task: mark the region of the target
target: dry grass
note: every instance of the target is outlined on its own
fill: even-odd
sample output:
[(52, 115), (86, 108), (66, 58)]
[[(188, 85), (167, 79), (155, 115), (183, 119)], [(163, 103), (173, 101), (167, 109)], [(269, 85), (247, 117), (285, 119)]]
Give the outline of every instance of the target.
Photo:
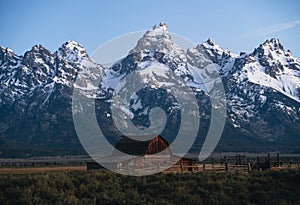
[(55, 171), (86, 171), (86, 166), (62, 166), (58, 167), (39, 167), (21, 168), (0, 168), (0, 174), (27, 174), (44, 172)]

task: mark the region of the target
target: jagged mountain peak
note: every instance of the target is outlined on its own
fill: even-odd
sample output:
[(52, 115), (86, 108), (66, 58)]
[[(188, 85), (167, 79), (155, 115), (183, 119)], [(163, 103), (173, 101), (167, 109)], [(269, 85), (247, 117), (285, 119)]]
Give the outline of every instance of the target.
[(273, 55), (284, 54), (286, 53), (283, 46), (280, 42), (279, 39), (273, 38), (266, 40), (264, 43), (260, 44), (258, 48), (254, 50), (253, 54), (254, 54), (258, 53), (258, 57), (267, 56), (271, 57)]
[(74, 63), (82, 60), (83, 59), (89, 58), (89, 57), (84, 47), (80, 44), (73, 40), (68, 40), (70, 41), (65, 42), (56, 52), (57, 55), (71, 63), (74, 62)]
[(25, 56), (25, 57), (29, 55), (42, 54), (42, 53), (46, 55), (50, 55), (48, 56), (52, 55), (50, 50), (49, 50), (43, 46), (39, 44), (35, 45), (30, 49), (32, 50), (27, 51), (24, 56)]
[(16, 62), (19, 57), (9, 48), (5, 48), (1, 46), (0, 47), (0, 64), (4, 63), (8, 63), (4, 61), (14, 61), (14, 64), (16, 64)]
[(53, 55), (50, 50), (47, 49), (41, 45), (34, 45), (31, 49), (25, 53), (23, 58), (22, 59), (22, 64), (28, 67), (29, 68), (31, 68), (38, 65), (44, 65), (53, 63)]
[(259, 45), (252, 53), (248, 54), (241, 55), (236, 61), (235, 66), (238, 67), (237, 72), (233, 75), (237, 82), (242, 84), (247, 81), (263, 87), (270, 88), (275, 91), (284, 95), (296, 101), (300, 102), (300, 89), (299, 91), (300, 83), (300, 63), (298, 59), (292, 56), (292, 55), (289, 51), (285, 51), (279, 40), (280, 39), (272, 38)]
[(154, 51), (163, 53), (174, 56), (175, 57), (179, 57), (181, 60), (186, 61), (186, 56), (184, 50), (179, 46), (175, 44), (174, 43), (172, 38), (168, 30), (166, 23), (162, 22), (161, 24), (155, 25), (142, 36), (143, 37), (138, 40), (136, 47), (132, 49), (129, 53)]
[(1, 53), (5, 53), (10, 55), (14, 55), (15, 54), (13, 50), (9, 48), (5, 48), (1, 46), (0, 47), (0, 51)]
[(75, 49), (86, 52), (85, 48), (80, 44), (77, 42), (73, 40), (70, 40), (66, 42), (58, 49), (62, 49), (77, 50)]
[(144, 34), (141, 39), (138, 40), (136, 47), (132, 50), (135, 51), (155, 51), (158, 49), (164, 48), (166, 47), (170, 49), (173, 44), (173, 41), (168, 31), (167, 25), (165, 23), (161, 23), (157, 25), (155, 25)]
[(199, 68), (202, 68), (212, 63), (216, 64), (218, 65), (217, 69), (219, 70), (219, 74), (223, 76), (228, 74), (228, 73), (232, 68), (236, 58), (239, 57), (235, 54), (232, 54), (229, 50), (225, 50), (211, 39), (210, 37), (208, 40), (198, 45), (194, 48), (192, 48), (188, 49), (187, 54), (188, 62), (193, 66), (195, 66)]
[(208, 38), (208, 40), (203, 43), (207, 43), (209, 45), (213, 46), (217, 45), (213, 40), (212, 38)]
[(153, 26), (152, 29), (148, 30), (147, 35), (149, 36), (153, 35), (151, 36), (165, 35), (169, 35), (168, 28), (165, 22), (161, 22), (160, 24), (156, 25)]
[(232, 57), (237, 57), (237, 55), (233, 54), (227, 49), (223, 49), (220, 45), (216, 43), (213, 39), (209, 38), (209, 39), (196, 47), (208, 50), (212, 50), (213, 52), (213, 53), (221, 55), (224, 53), (230, 55)]
[(271, 38), (271, 39), (265, 41), (262, 45), (264, 46), (268, 46), (272, 48), (273, 50), (275, 49), (279, 49), (283, 50), (283, 47), (279, 40), (280, 39), (275, 38)]
[(37, 51), (47, 49), (40, 44), (37, 44), (35, 45), (31, 48), (31, 51)]
[[(289, 64), (295, 62), (297, 62), (299, 65), (299, 60), (293, 56), (290, 50), (285, 50), (283, 45), (280, 43), (279, 39), (274, 38), (270, 38), (272, 39), (267, 40), (263, 43), (258, 46), (253, 52), (248, 55), (253, 56), (257, 56), (260, 60), (260, 58), (264, 58), (266, 61), (267, 59), (271, 62), (269, 63), (279, 63), (283, 65)], [(265, 66), (264, 63), (263, 66)]]
[(203, 45), (202, 46), (204, 47), (209, 48), (221, 48), (219, 49), (223, 50), (220, 45), (215, 42), (212, 38), (208, 38), (206, 41), (202, 42), (199, 46)]
[(1, 71), (2, 69), (9, 70), (9, 68), (12, 68), (16, 66), (20, 63), (20, 58), (21, 60), (22, 56), (18, 56), (9, 48), (5, 48), (1, 46), (0, 47), (0, 74), (1, 76)]

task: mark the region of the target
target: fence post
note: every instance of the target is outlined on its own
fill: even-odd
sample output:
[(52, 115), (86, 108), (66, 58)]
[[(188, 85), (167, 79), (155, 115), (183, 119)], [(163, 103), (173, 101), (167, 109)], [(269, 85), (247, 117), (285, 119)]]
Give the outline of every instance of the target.
[(134, 166), (136, 169), (136, 157), (134, 155)]
[(248, 167), (247, 165), (248, 173), (250, 173), (252, 171), (251, 164), (252, 163), (248, 162)]
[(225, 171), (228, 172), (228, 164), (229, 163), (225, 162)]

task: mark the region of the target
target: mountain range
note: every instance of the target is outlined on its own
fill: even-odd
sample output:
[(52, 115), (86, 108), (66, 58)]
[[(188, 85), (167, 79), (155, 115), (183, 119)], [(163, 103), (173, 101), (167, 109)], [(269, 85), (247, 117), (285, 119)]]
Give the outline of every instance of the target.
[[(135, 71), (141, 72), (151, 65), (158, 65), (166, 69), (154, 70), (144, 74), (145, 79), (150, 77), (154, 86), (143, 88), (132, 94), (129, 107), (121, 108), (136, 126), (145, 127), (150, 126), (149, 115), (151, 108), (159, 106), (165, 111), (168, 120), (162, 134), (170, 143), (178, 132), (180, 121), (180, 107), (174, 97), (170, 93), (173, 84), (169, 83), (172, 73), (181, 78), (193, 90), (200, 108), (199, 113), (201, 120), (198, 135), (190, 152), (198, 152), (208, 131), (211, 117), (211, 104), (209, 96), (210, 86), (203, 86), (203, 81), (213, 75), (212, 66), (216, 69), (223, 83), (226, 97), (227, 115), (224, 131), (215, 151), (228, 151), (235, 152), (239, 151), (258, 152), (267, 151), (300, 152), (300, 61), (292, 55), (291, 51), (285, 50), (278, 39), (272, 38), (259, 45), (250, 53), (242, 52), (238, 55), (226, 50), (210, 39), (186, 51), (174, 43), (165, 23), (160, 23), (147, 31), (132, 50), (128, 51), (128, 55), (109, 66), (104, 66), (97, 63), (88, 55), (84, 47), (75, 41), (68, 41), (53, 53), (40, 45), (36, 45), (22, 56), (16, 55), (11, 49), (0, 47), (0, 156), (22, 156), (85, 153), (77, 137), (72, 118), (72, 95), (75, 81), (80, 73), (92, 78), (103, 78), (94, 95), (87, 91), (95, 89), (88, 81), (82, 82), (76, 88), (89, 98), (95, 98), (95, 107), (98, 123), (106, 137), (113, 144), (122, 134), (115, 126), (110, 107), (113, 94), (120, 81), (127, 75)], [(197, 75), (197, 69), (201, 69), (201, 76)]]

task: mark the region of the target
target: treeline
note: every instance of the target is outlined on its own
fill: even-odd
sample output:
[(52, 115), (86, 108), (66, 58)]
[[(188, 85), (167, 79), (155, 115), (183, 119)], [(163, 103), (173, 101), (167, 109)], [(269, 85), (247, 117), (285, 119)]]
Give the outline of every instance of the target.
[(142, 177), (133, 177), (120, 175), (106, 171), (80, 172), (48, 172), (36, 174), (12, 175), (0, 175), (0, 204), (90, 204), (103, 204), (107, 205), (128, 204), (138, 205), (143, 204), (160, 204), (164, 205), (183, 204), (227, 205), (234, 204), (248, 205), (259, 204), (270, 204), (274, 205), (278, 204), (300, 204), (300, 171), (295, 170), (291, 171), (276, 171), (254, 172), (250, 174), (229, 172), (227, 173), (197, 173), (175, 174), (159, 174)]

